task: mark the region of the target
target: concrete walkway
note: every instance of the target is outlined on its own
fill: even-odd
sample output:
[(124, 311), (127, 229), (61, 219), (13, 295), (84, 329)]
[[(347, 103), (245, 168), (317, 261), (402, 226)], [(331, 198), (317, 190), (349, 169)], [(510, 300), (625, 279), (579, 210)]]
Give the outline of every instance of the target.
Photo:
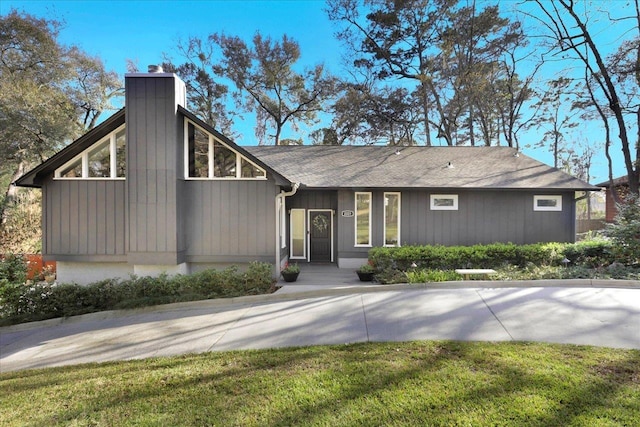
[[(355, 283), (345, 287), (299, 290), (261, 296), (178, 304), (134, 310), (97, 313), (71, 318), (0, 328), (0, 372), (53, 366), (227, 350), (327, 344), (434, 339), (484, 341), (540, 341), (640, 349), (640, 289), (595, 287), (591, 281), (584, 281), (582, 288), (572, 281), (573, 287), (531, 287), (538, 282), (528, 282), (526, 287), (497, 287), (503, 282), (456, 282), (457, 289), (407, 285), (395, 286), (358, 287)], [(317, 286), (300, 284), (291, 286)]]

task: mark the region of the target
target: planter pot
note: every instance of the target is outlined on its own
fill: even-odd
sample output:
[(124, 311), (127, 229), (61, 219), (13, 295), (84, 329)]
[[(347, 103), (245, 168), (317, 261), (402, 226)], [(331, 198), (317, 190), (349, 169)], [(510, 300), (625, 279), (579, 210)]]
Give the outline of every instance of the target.
[(360, 280), (361, 281), (366, 282), (370, 282), (373, 280), (374, 274), (375, 273), (369, 272), (364, 272), (356, 271), (357, 274)]
[(299, 272), (292, 273), (282, 272), (282, 276), (285, 282), (294, 282), (297, 280), (299, 273)]

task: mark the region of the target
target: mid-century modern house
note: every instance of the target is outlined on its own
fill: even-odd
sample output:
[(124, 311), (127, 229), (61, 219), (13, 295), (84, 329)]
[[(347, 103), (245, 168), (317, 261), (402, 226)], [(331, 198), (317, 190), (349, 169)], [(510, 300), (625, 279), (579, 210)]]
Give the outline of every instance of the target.
[(618, 207), (616, 204), (616, 200), (613, 193), (615, 192), (619, 201), (624, 201), (629, 192), (628, 176), (625, 175), (614, 179), (611, 181), (606, 181), (596, 185), (605, 189), (606, 198), (605, 213), (605, 218), (606, 222), (613, 222), (618, 213)]
[(571, 242), (575, 237), (575, 207), (577, 191), (599, 191), (595, 187), (506, 147), (239, 146), (187, 110), (185, 84), (174, 73), (152, 72), (125, 75), (125, 107), (18, 180), (17, 185), (42, 188), (43, 257), (56, 261), (59, 281), (85, 283), (108, 277), (126, 277), (130, 274), (187, 273), (207, 267), (261, 261), (272, 263), (276, 271), (285, 261), (333, 263), (342, 268), (354, 268), (364, 263), (370, 247), (422, 244), (464, 245), (497, 242), (529, 243), (550, 241)]

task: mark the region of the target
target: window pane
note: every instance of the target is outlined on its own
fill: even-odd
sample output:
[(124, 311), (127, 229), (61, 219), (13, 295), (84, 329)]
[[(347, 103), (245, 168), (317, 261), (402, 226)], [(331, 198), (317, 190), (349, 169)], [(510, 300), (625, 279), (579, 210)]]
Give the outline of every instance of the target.
[(458, 195), (430, 195), (431, 205), (431, 210), (458, 210)]
[(370, 245), (370, 212), (371, 198), (369, 193), (356, 193), (356, 245)]
[(88, 177), (110, 177), (110, 141), (106, 140), (89, 153), (88, 160)]
[(535, 195), (534, 198), (534, 210), (541, 211), (562, 211), (562, 196), (558, 195)]
[(116, 134), (116, 177), (126, 177), (126, 130), (124, 129)]
[(62, 170), (60, 174), (61, 177), (72, 178), (82, 178), (82, 158), (79, 158), (73, 163), (68, 167)]
[(392, 246), (397, 246), (399, 242), (399, 226), (400, 222), (399, 211), (399, 194), (385, 194), (385, 245)]
[(291, 256), (302, 258), (305, 256), (305, 209), (291, 209), (291, 246)]
[(434, 201), (434, 206), (441, 206), (446, 207), (444, 206), (453, 207), (454, 205), (454, 200), (450, 198), (435, 198)]
[(557, 204), (558, 200), (554, 199), (539, 199), (538, 202), (538, 206), (541, 207), (556, 207), (558, 203)]
[(243, 158), (241, 160), (241, 178), (248, 178), (265, 177), (265, 172), (250, 162)]
[(234, 152), (217, 141), (214, 142), (214, 177), (236, 177), (236, 156)]
[(188, 124), (188, 145), (189, 151), (188, 155), (189, 159), (189, 177), (209, 177), (209, 163), (208, 159), (209, 151), (209, 136), (204, 132), (192, 124)]

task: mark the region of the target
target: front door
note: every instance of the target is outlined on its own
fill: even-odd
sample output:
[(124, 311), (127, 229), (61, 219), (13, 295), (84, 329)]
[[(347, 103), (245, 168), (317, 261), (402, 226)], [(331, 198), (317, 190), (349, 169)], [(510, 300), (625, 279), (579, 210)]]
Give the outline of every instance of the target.
[(332, 262), (332, 245), (333, 227), (332, 220), (333, 218), (331, 210), (309, 210), (309, 222), (308, 226), (309, 234), (309, 261), (314, 262)]

